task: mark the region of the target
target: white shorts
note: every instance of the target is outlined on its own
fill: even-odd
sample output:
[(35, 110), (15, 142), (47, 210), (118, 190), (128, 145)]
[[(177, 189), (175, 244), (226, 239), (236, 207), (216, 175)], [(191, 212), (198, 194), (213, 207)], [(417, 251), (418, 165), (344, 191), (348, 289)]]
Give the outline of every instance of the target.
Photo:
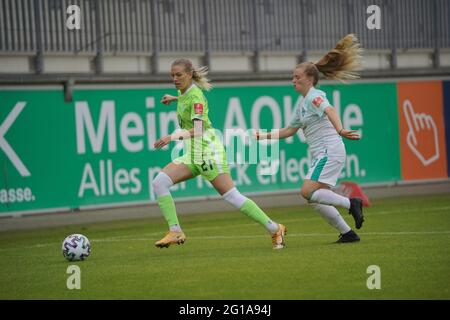
[(326, 154), (322, 154), (313, 160), (310, 168), (305, 178), (310, 180), (315, 181), (326, 184), (330, 186), (335, 186), (343, 168), (345, 164), (345, 157), (331, 157)]

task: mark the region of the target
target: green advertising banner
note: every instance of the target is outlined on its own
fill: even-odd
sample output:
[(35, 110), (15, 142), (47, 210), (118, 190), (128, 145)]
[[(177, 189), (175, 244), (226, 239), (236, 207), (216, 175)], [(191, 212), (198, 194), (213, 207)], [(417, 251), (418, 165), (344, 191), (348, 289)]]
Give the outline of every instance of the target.
[[(68, 208), (72, 209), (95, 205), (101, 206), (155, 201), (151, 182), (158, 172), (182, 150), (182, 142), (156, 151), (153, 145), (158, 138), (174, 131), (177, 127), (176, 105), (165, 106), (159, 102), (164, 93), (177, 94), (173, 88), (118, 88), (102, 89), (94, 88), (74, 90), (72, 103), (65, 103), (62, 90), (53, 89), (0, 89), (0, 214)], [(224, 136), (233, 179), (242, 192), (267, 192), (298, 189), (306, 175), (311, 158), (301, 133), (277, 144), (262, 144), (248, 138), (249, 130), (281, 128), (289, 123), (299, 97), (291, 86), (241, 86), (237, 87), (218, 87), (207, 93), (212, 123)], [(345, 127), (361, 130), (362, 141), (345, 141), (348, 157), (341, 179), (364, 183), (377, 183), (400, 180), (400, 166), (396, 83), (376, 84), (329, 85), (320, 86), (339, 113)], [(217, 194), (205, 180), (197, 178), (172, 188), (174, 198), (204, 197)], [(266, 163), (262, 156), (266, 151), (270, 162)], [(257, 152), (258, 158), (252, 157), (252, 150)]]

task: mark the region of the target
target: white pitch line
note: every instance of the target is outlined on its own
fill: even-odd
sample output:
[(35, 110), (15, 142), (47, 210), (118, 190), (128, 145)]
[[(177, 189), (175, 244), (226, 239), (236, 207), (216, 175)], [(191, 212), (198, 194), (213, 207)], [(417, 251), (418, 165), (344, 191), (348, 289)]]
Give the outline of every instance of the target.
[(405, 209), (399, 210), (385, 211), (381, 211), (375, 212), (372, 214), (376, 215), (387, 214), (404, 213), (424, 212), (422, 211), (426, 210), (426, 214), (427, 213), (438, 211), (446, 211), (448, 210), (450, 214), (450, 206), (445, 206), (447, 207), (438, 207), (430, 209)]
[[(450, 230), (445, 230), (443, 231), (422, 231), (412, 232), (408, 231), (396, 232), (375, 232), (359, 233), (360, 236), (368, 236), (385, 235), (392, 236), (415, 235), (437, 235), (450, 234)], [(205, 240), (228, 239), (242, 239), (261, 238), (265, 238), (269, 236), (266, 234), (260, 234), (256, 235), (237, 236), (235, 235), (213, 236), (189, 236), (187, 240)], [(113, 238), (96, 239), (92, 239), (91, 243), (113, 242), (128, 241), (149, 241), (158, 240), (158, 238), (131, 238), (111, 237)], [(331, 236), (336, 235), (336, 233), (288, 233), (286, 238), (309, 237), (314, 237)], [(57, 245), (54, 243), (44, 243), (30, 246), (10, 248), (0, 248), (0, 252), (3, 251), (21, 249), (30, 249)]]
[[(130, 236), (120, 236), (101, 239), (93, 239), (92, 242), (112, 242), (128, 240), (131, 241), (151, 241), (157, 239), (152, 237), (158, 237), (164, 232), (153, 232), (155, 233), (144, 234), (150, 238), (130, 238)], [(378, 232), (360, 233), (360, 235), (410, 235), (433, 234), (448, 234), (450, 231), (429, 231), (424, 232)], [(252, 221), (248, 223), (228, 225), (229, 226), (215, 226), (191, 228), (183, 229), (186, 233), (194, 231), (201, 231), (215, 229), (224, 229), (255, 225)], [(373, 214), (374, 216), (379, 215), (402, 213), (419, 212), (423, 211), (423, 209), (401, 209), (403, 210), (398, 210), (371, 212), (369, 213), (369, 217)], [(189, 239), (218, 239), (239, 238), (246, 239), (244, 238), (265, 237), (268, 235), (255, 235), (253, 236), (235, 236), (203, 237), (189, 237)], [(0, 248), (0, 252), (5, 250), (22, 249), (29, 249), (56, 245), (54, 243), (45, 243), (39, 244), (17, 248)], [(336, 233), (322, 233), (300, 234), (290, 234), (289, 232), (288, 237), (328, 236)], [(306, 220), (310, 220), (323, 219), (319, 216), (314, 216), (312, 217), (301, 217), (295, 219), (283, 220), (283, 223), (296, 222), (300, 222)], [(443, 207), (437, 207), (427, 210), (427, 213), (438, 211), (450, 210), (450, 206), (445, 206)]]
[[(364, 233), (360, 232), (359, 235), (363, 236), (380, 235), (390, 235), (394, 236), (399, 235), (429, 235), (450, 234), (450, 231), (418, 231), (416, 232), (370, 232)], [(265, 238), (269, 236), (261, 234), (259, 235), (255, 235), (237, 236), (233, 235), (213, 236), (200, 236), (202, 237), (192, 236), (188, 237), (188, 239), (199, 240), (231, 239), (242, 239), (261, 238)], [(288, 233), (286, 236), (287, 238), (292, 237), (313, 237), (332, 236), (337, 234), (335, 233), (293, 233), (295, 234)], [(93, 240), (93, 242), (114, 242), (126, 240), (129, 241), (147, 241), (158, 240), (155, 238), (134, 238), (124, 239), (110, 238), (101, 239)]]
[[(187, 228), (182, 230), (186, 233), (196, 231), (200, 231), (218, 229), (224, 229), (240, 227), (245, 226), (253, 226), (256, 224), (253, 222), (234, 224), (224, 226), (213, 226), (205, 227)], [(315, 216), (305, 217), (298, 216), (300, 217), (298, 218), (280, 221), (284, 224), (292, 222), (299, 222), (307, 220), (322, 220), (323, 218), (318, 215)], [(414, 210), (409, 210), (407, 211), (403, 210), (399, 211), (395, 210), (389, 211), (383, 211), (371, 213), (368, 215), (369, 217), (373, 214), (375, 216), (379, 214), (391, 214), (407, 212), (407, 213), (412, 212), (420, 212), (424, 210), (420, 210), (416, 209)], [(445, 207), (437, 207), (427, 211), (427, 213), (438, 211), (450, 210), (450, 205)], [(123, 240), (132, 239), (133, 236), (127, 235), (129, 236), (120, 236), (108, 238), (105, 239), (110, 239), (114, 240), (123, 239)], [(144, 235), (150, 238), (154, 236), (157, 237), (163, 234), (165, 232), (161, 231), (162, 232), (156, 232), (145, 234)], [(319, 234), (322, 235), (327, 235), (325, 234)]]

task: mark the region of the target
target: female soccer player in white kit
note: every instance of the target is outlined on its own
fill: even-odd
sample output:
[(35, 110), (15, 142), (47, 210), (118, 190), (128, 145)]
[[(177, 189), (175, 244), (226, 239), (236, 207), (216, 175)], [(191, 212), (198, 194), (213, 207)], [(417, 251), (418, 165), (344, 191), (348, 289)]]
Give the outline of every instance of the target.
[(346, 152), (342, 137), (352, 140), (359, 140), (360, 136), (356, 131), (344, 129), (338, 115), (327, 99), (324, 92), (315, 88), (318, 82), (319, 70), (329, 79), (336, 79), (341, 80), (354, 79), (359, 77), (355, 70), (360, 69), (360, 60), (362, 51), (355, 35), (349, 34), (340, 40), (334, 49), (329, 52), (317, 63), (305, 62), (297, 65), (294, 70), (292, 80), (295, 90), (302, 95), (289, 126), (272, 133), (256, 132), (256, 138), (260, 140), (267, 139), (282, 139), (292, 136), (301, 128), (303, 131), (313, 159), (300, 193), (328, 223), (340, 232), (339, 243), (360, 241), (359, 237), (348, 225), (335, 207), (337, 206), (346, 208), (353, 217), (357, 229), (361, 228), (364, 218), (362, 210), (362, 200), (358, 198), (349, 199), (331, 191), (330, 187), (335, 186), (338, 178), (345, 164)]

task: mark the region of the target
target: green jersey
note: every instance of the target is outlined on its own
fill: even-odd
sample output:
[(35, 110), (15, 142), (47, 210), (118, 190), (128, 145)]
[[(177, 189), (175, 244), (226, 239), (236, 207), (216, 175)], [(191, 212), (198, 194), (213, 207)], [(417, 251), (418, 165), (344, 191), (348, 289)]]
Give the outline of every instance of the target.
[(198, 119), (203, 121), (203, 126), (204, 130), (211, 129), (212, 127), (211, 123), (208, 117), (208, 103), (201, 89), (194, 84), (192, 84), (183, 95), (179, 90), (178, 93), (178, 98), (177, 113), (179, 125), (181, 129), (189, 130), (194, 127), (194, 119)]
[(222, 143), (213, 128), (210, 120), (208, 116), (208, 103), (201, 89), (194, 84), (192, 84), (183, 95), (179, 90), (178, 95), (177, 115), (180, 128), (186, 130), (194, 129), (194, 120), (197, 119), (203, 121), (203, 136), (184, 140), (184, 155), (173, 161), (186, 164), (190, 169), (194, 176), (200, 174), (210, 181), (222, 173), (229, 173), (225, 151)]

